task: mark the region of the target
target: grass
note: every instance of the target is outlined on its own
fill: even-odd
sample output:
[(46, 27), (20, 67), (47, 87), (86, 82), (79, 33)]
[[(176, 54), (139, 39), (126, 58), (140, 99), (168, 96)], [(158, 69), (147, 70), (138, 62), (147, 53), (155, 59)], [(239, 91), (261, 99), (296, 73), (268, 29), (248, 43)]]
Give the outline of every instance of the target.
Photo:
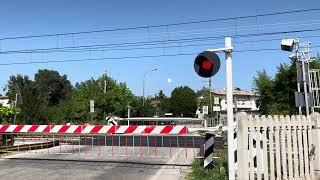
[[(191, 166), (191, 172), (188, 173), (186, 177), (187, 180), (224, 180), (228, 179), (227, 162), (226, 150), (222, 150), (220, 153), (220, 154), (219, 158), (213, 160), (213, 166), (207, 168), (203, 168), (203, 160), (201, 159), (195, 159)], [(215, 156), (216, 156), (218, 152), (215, 152)]]

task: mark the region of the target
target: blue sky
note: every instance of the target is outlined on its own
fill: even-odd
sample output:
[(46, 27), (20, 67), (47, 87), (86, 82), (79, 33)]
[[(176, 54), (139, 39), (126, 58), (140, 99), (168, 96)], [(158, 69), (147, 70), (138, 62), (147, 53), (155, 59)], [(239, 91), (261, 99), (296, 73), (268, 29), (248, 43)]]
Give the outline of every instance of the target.
[[(257, 33), (272, 32), (320, 28), (320, 11), (295, 14), (263, 17), (186, 25), (112, 32), (69, 36), (57, 36), (42, 38), (4, 40), (0, 42), (0, 51), (8, 51), (28, 49), (47, 48), (104, 44), (111, 44), (160, 41), (167, 44), (151, 46), (138, 46), (142, 48), (150, 47), (154, 49), (132, 49), (138, 47), (119, 47), (111, 49), (98, 49), (82, 52), (15, 54), (0, 55), (1, 63), (75, 59), (96, 58), (109, 58), (108, 60), (79, 62), (39, 64), (4, 66), (0, 66), (0, 94), (4, 94), (2, 90), (10, 76), (18, 73), (33, 77), (34, 73), (43, 68), (58, 70), (61, 74), (66, 74), (73, 84), (91, 78), (98, 78), (106, 67), (110, 76), (119, 82), (126, 82), (129, 88), (137, 95), (142, 95), (142, 85), (144, 73), (158, 67), (158, 71), (147, 74), (146, 83), (146, 95), (153, 95), (161, 89), (168, 95), (175, 86), (188, 85), (196, 91), (207, 85), (206, 80), (197, 76), (193, 68), (193, 61), (195, 56), (183, 56), (147, 58), (111, 59), (115, 57), (126, 57), (150, 55), (165, 55), (185, 53), (196, 53), (206, 49), (223, 47), (223, 39), (187, 42), (182, 40), (170, 44), (171, 40), (210, 37)], [(316, 0), (304, 1), (262, 1), (253, 0), (247, 1), (164, 1), (100, 1), (96, 0), (80, 1), (48, 1), (41, 0), (18, 1), (0, 1), (0, 38), (33, 35), (85, 31), (165, 24), (249, 15), (314, 8), (320, 8), (320, 2)], [(289, 63), (288, 53), (279, 50), (277, 51), (242, 52), (233, 54), (233, 72), (234, 86), (244, 89), (251, 89), (254, 76), (258, 70), (266, 69), (270, 75), (274, 75), (280, 63)], [(236, 42), (248, 42), (234, 44), (236, 50), (241, 50), (269, 48), (280, 48), (280, 40), (268, 41), (260, 41), (265, 40), (295, 37), (302, 37), (301, 41), (310, 41), (315, 46), (320, 46), (320, 37), (302, 38), (308, 36), (320, 36), (319, 31), (314, 32), (232, 39)], [(220, 54), (222, 65), (217, 75), (213, 77), (213, 87), (220, 89), (225, 88), (225, 68), (224, 55)], [(312, 48), (312, 55), (316, 55), (320, 48)], [(172, 83), (167, 82), (168, 77), (172, 79)]]

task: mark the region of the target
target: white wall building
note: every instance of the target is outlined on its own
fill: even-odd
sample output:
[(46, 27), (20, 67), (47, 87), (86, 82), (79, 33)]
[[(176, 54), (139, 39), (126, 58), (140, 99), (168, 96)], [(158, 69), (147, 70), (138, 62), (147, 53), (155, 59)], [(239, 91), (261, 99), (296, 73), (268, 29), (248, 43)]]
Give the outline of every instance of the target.
[(8, 106), (6, 107), (10, 106), (10, 104), (9, 97), (5, 96), (0, 96), (0, 105), (3, 106)]
[[(234, 104), (233, 102), (234, 112), (245, 112), (249, 114), (254, 115), (259, 113), (259, 107), (257, 103), (257, 102), (259, 95), (253, 92), (248, 90), (244, 90), (236, 89), (237, 90), (233, 90)], [(227, 109), (226, 95), (226, 91), (224, 90), (213, 90), (211, 91), (212, 97), (212, 101), (215, 97), (219, 97), (220, 114), (222, 117), (227, 114), (226, 113)], [(203, 93), (200, 91), (198, 94), (198, 98), (203, 98)]]

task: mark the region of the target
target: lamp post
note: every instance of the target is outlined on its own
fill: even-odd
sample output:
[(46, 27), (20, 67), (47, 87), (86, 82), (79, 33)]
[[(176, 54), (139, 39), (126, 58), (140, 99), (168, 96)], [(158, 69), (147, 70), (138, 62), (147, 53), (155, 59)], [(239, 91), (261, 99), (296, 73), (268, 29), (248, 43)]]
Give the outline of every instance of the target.
[(145, 80), (146, 82), (145, 78), (146, 80), (146, 76), (149, 72), (150, 73), (154, 71), (156, 71), (159, 69), (156, 68), (145, 72), (144, 74), (143, 81), (143, 107), (145, 103)]

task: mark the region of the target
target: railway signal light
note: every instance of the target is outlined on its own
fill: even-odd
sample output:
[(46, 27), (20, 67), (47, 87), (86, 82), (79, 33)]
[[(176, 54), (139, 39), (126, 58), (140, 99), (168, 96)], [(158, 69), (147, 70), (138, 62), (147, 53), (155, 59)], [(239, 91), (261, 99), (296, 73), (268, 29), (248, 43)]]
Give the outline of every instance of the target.
[(197, 56), (194, 62), (194, 68), (197, 74), (202, 77), (211, 77), (216, 74), (219, 70), (220, 66), (220, 60), (217, 54), (213, 52), (209, 51), (204, 51)]

